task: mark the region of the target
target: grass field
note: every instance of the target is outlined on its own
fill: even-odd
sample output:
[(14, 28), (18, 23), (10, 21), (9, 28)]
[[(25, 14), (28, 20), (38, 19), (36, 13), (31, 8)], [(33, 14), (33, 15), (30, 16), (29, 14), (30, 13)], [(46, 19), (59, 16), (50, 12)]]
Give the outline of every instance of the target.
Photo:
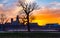
[(51, 38), (54, 37), (52, 38), (60, 37), (60, 33), (54, 32), (56, 33), (52, 32), (2, 32), (4, 33), (0, 33), (0, 37), (3, 38), (1, 37), (6, 38), (46, 38), (44, 37), (49, 38), (47, 37)]

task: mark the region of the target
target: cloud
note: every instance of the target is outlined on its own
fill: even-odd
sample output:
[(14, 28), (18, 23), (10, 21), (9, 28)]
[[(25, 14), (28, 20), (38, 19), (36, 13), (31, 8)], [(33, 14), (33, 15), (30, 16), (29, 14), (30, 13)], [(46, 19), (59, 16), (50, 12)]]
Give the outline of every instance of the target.
[(32, 3), (36, 0), (25, 0), (26, 3)]
[(60, 5), (60, 2), (53, 1), (55, 2), (51, 2), (50, 4), (55, 5)]
[(0, 8), (2, 8), (4, 5), (5, 4), (0, 4)]
[(28, 4), (35, 2), (35, 0), (19, 0), (25, 3), (29, 3)]
[(3, 3), (7, 3), (9, 1), (7, 0), (3, 0)]
[(52, 2), (51, 2), (46, 5), (41, 5), (40, 8), (44, 8), (55, 9), (60, 9), (60, 2), (54, 1)]
[(53, 9), (60, 8), (60, 2), (59, 2), (53, 1), (55, 2), (52, 2), (45, 7), (51, 8), (55, 8)]
[[(6, 13), (4, 14), (8, 17), (6, 18), (14, 18), (18, 13), (21, 9), (22, 8), (15, 5), (18, 3), (14, 2), (14, 3), (10, 5), (12, 6), (5, 7), (4, 4), (0, 4), (0, 15), (2, 13)], [(4, 0), (6, 1), (8, 0)]]

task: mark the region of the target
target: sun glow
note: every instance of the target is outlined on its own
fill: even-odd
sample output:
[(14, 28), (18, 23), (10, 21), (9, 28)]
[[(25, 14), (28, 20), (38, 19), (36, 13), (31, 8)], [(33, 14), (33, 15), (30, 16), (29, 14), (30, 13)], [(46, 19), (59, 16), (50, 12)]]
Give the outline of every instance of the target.
[(27, 4), (32, 3), (36, 0), (25, 0), (25, 3), (29, 3)]
[(33, 20), (32, 23), (36, 23), (40, 26), (45, 26), (46, 21), (45, 23), (44, 20)]

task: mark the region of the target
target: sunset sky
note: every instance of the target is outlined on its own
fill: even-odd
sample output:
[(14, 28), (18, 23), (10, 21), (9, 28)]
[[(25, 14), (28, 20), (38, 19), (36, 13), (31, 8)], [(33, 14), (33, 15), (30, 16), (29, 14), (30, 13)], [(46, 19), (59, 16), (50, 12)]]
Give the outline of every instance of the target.
[[(36, 10), (35, 10), (32, 12), (30, 13), (34, 13), (31, 15), (34, 16), (34, 20), (32, 20), (33, 23), (37, 23), (41, 26), (46, 24), (49, 23), (56, 23), (60, 24), (60, 0), (29, 0), (31, 1), (27, 0), (23, 0), (23, 1), (28, 3), (31, 2), (35, 2), (39, 5), (40, 9)], [(18, 0), (0, 0), (0, 14), (3, 13), (7, 16), (7, 19), (12, 18), (14, 18), (19, 12), (19, 10), (20, 12), (22, 8), (17, 6), (18, 2)]]

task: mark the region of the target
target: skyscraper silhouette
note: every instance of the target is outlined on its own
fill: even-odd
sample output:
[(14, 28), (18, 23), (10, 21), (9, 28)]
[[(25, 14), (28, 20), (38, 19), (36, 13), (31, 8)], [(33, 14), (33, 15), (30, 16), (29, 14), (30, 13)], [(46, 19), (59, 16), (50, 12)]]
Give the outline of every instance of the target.
[(19, 16), (17, 14), (16, 21), (13, 21), (13, 18), (11, 18), (11, 24), (16, 25), (20, 24), (19, 23)]

